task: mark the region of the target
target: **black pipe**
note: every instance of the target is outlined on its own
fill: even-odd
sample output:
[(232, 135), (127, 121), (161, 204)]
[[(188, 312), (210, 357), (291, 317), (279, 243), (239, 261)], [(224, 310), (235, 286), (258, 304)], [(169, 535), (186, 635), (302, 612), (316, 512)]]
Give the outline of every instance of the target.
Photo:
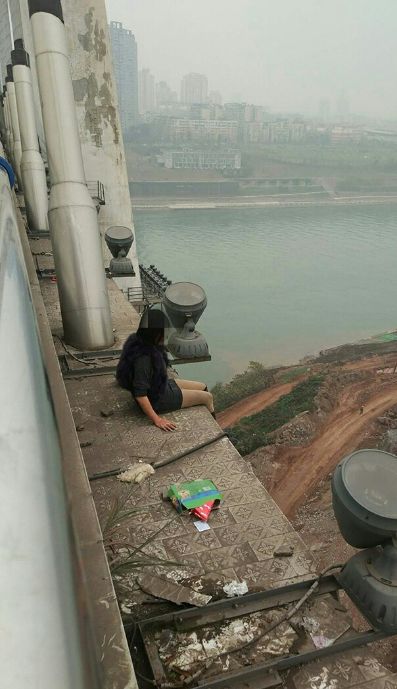
[(62, 9), (61, 0), (28, 0), (29, 10), (30, 17), (35, 13), (42, 12), (51, 14), (55, 16), (63, 22), (64, 22)]
[[(228, 436), (224, 431), (211, 439), (203, 442), (197, 445), (192, 448), (172, 456), (163, 460), (159, 460), (158, 462), (150, 462), (151, 466), (156, 469), (169, 464), (193, 453), (208, 446), (221, 439)], [(92, 481), (100, 479), (119, 475), (129, 468), (119, 468), (98, 473), (89, 477), (89, 481)]]

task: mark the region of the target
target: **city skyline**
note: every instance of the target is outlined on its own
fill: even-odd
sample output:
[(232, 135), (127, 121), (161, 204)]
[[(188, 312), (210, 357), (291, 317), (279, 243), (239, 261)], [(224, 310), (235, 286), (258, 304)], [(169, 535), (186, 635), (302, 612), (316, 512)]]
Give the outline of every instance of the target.
[(284, 0), (276, 6), (266, 0), (235, 0), (232, 11), (228, 0), (202, 0), (198, 3), (191, 0), (136, 0), (131, 7), (130, 0), (107, 0), (108, 19), (122, 22), (134, 31), (140, 50), (140, 68), (148, 68), (156, 75), (156, 82), (165, 81), (179, 94), (182, 77), (192, 71), (207, 75), (209, 91), (220, 91), (225, 102), (235, 100), (258, 103), (274, 111), (285, 112), (317, 113), (320, 100), (328, 100), (335, 112), (342, 91), (347, 95), (351, 112), (385, 118), (394, 118), (397, 111), (397, 96), (394, 86), (397, 79), (397, 68), (390, 56), (394, 50), (394, 27), (397, 22), (397, 5), (391, 0), (383, 0), (381, 13), (370, 0), (355, 0), (347, 5), (343, 0), (335, 0), (332, 6), (320, 5), (317, 0), (303, 0), (299, 5), (293, 0)]

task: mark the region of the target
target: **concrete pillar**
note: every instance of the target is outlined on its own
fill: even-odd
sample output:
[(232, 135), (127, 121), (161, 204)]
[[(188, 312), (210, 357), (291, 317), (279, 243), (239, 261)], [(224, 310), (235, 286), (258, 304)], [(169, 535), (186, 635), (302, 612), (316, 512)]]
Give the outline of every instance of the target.
[(49, 222), (58, 286), (65, 340), (77, 348), (84, 349), (99, 349), (109, 347), (114, 341), (96, 209), (87, 189), (79, 137), (62, 9), (60, 0), (29, 0), (29, 4), (48, 157), (52, 185), (49, 204)]
[(9, 108), (11, 123), (11, 128), (13, 136), (12, 153), (14, 165), (18, 183), (18, 187), (21, 191), (23, 185), (22, 184), (21, 168), (22, 148), (21, 143), (19, 121), (16, 100), (14, 80), (13, 82), (12, 64), (7, 64), (7, 75), (6, 79), (8, 95)]
[[(101, 180), (105, 189), (106, 204), (101, 207), (99, 214), (99, 225), (103, 236), (110, 226), (122, 226), (131, 228), (135, 234), (131, 205), (124, 147), (120, 123), (117, 91), (114, 76), (112, 55), (105, 4), (105, 0), (67, 0), (63, 5), (65, 24), (71, 60), (71, 70), (83, 158), (87, 180)], [(136, 276), (115, 280), (121, 289), (139, 288), (141, 284), (137, 251), (137, 243), (135, 239), (128, 255), (132, 262)], [(110, 253), (104, 247), (105, 263), (109, 263)]]
[(48, 230), (48, 200), (47, 183), (44, 164), (40, 154), (35, 116), (35, 109), (29, 56), (24, 47), (23, 41), (19, 38), (15, 43), (15, 49), (12, 53), (13, 74), (20, 129), (22, 150), (21, 165), (21, 172), (29, 230), (37, 232)]

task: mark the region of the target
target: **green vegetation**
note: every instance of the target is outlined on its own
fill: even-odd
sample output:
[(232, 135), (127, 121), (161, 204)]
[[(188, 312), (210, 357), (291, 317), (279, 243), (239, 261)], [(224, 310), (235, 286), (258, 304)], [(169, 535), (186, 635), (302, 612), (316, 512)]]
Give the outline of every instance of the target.
[(329, 167), (352, 168), (367, 170), (371, 172), (375, 170), (387, 172), (397, 172), (397, 146), (392, 144), (369, 141), (358, 144), (350, 143), (336, 145), (326, 144), (322, 145), (305, 143), (306, 144), (271, 144), (255, 151), (247, 151), (249, 158), (260, 157), (264, 160), (297, 165)]
[(292, 368), (280, 374), (277, 379), (277, 382), (286, 383), (290, 382), (306, 373), (308, 371), (308, 367), (302, 366), (300, 367)]
[(246, 397), (269, 387), (274, 383), (274, 370), (266, 369), (263, 365), (258, 362), (251, 361), (246, 371), (240, 374), (235, 375), (231, 382), (227, 383), (218, 383), (213, 387), (211, 391), (214, 397), (215, 407), (218, 412)]
[(282, 397), (274, 404), (257, 414), (243, 419), (230, 429), (230, 437), (233, 443), (242, 455), (249, 454), (259, 447), (270, 444), (269, 434), (293, 419), (297, 415), (305, 411), (313, 411), (315, 398), (324, 380), (323, 376), (317, 375), (297, 385), (289, 394)]

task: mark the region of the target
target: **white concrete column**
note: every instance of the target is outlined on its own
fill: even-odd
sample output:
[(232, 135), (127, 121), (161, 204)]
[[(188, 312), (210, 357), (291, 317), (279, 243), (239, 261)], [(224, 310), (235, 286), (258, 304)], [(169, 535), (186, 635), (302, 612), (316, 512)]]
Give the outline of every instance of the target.
[(12, 64), (7, 64), (7, 75), (6, 79), (8, 95), (9, 108), (13, 138), (12, 151), (14, 165), (19, 189), (22, 190), (23, 185), (22, 183), (21, 168), (22, 148), (21, 143), (19, 121), (16, 101), (15, 88), (12, 71)]
[(44, 164), (39, 149), (38, 138), (35, 115), (35, 109), (29, 55), (25, 50), (22, 39), (18, 39), (15, 43), (15, 48), (12, 52), (13, 73), (18, 113), (22, 148), (21, 171), (26, 210), (29, 230), (37, 232), (49, 230), (48, 219), (48, 198), (46, 174)]
[(99, 349), (109, 347), (114, 341), (96, 209), (88, 191), (85, 177), (74, 100), (65, 30), (60, 0), (29, 0), (32, 29), (51, 181), (52, 185), (49, 204), (49, 223), (55, 263), (65, 340), (76, 347), (83, 349)]

